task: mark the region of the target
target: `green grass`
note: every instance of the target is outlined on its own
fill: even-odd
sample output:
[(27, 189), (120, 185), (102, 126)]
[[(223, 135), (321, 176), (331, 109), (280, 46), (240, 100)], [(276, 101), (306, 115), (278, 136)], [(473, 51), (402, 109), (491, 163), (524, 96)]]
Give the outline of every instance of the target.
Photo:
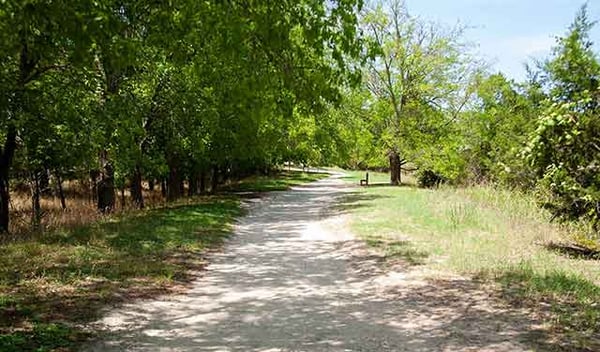
[(327, 177), (330, 175), (323, 173), (310, 173), (290, 171), (280, 171), (273, 175), (269, 176), (253, 176), (232, 184), (222, 189), (227, 191), (242, 192), (258, 192), (281, 191), (289, 189), (292, 186), (300, 185), (304, 183), (316, 181)]
[(228, 233), (233, 220), (240, 212), (238, 200), (233, 198), (206, 198), (196, 200), (195, 204), (174, 206), (169, 208), (144, 212), (136, 215), (79, 228), (74, 230), (49, 234), (39, 240), (3, 245), (0, 260), (0, 331), (4, 330), (0, 338), (0, 350), (43, 350), (69, 346), (70, 342), (77, 340), (77, 331), (70, 331), (67, 323), (82, 323), (97, 318), (100, 310), (106, 303), (119, 301), (127, 297), (142, 296), (165, 292), (175, 283), (184, 283), (188, 281), (188, 270), (203, 265), (197, 254), (219, 245)]
[(398, 257), (413, 265), (424, 265), (437, 271), (448, 271), (498, 283), (507, 298), (513, 302), (529, 302), (531, 307), (538, 307), (541, 302), (551, 307), (554, 326), (569, 334), (570, 338), (586, 348), (600, 336), (600, 261), (569, 257), (547, 248), (547, 244), (565, 241), (567, 233), (557, 226), (549, 223), (549, 215), (537, 207), (535, 202), (529, 195), (486, 187), (476, 187), (461, 189), (445, 187), (435, 190), (420, 189), (413, 187), (371, 187), (359, 189), (358, 194), (348, 197), (344, 206), (353, 213), (352, 229), (370, 244), (383, 250), (388, 257)]
[[(372, 171), (368, 171), (369, 175), (369, 182), (372, 184), (390, 184), (390, 177), (389, 173), (385, 173)], [(347, 176), (343, 177), (344, 180), (354, 183), (359, 184), (361, 179), (362, 180), (365, 178), (367, 171), (343, 171)]]
[[(8, 243), (0, 246), (0, 351), (29, 351), (72, 350), (90, 335), (76, 326), (97, 319), (105, 305), (140, 298), (180, 291), (191, 281), (190, 271), (203, 268), (202, 253), (219, 247), (230, 232), (235, 218), (241, 214), (239, 196), (224, 194), (217, 196), (188, 199), (161, 209), (149, 210), (78, 228), (50, 233), (34, 240)], [(261, 177), (245, 180), (239, 184), (237, 190), (261, 191), (281, 189), (323, 177), (319, 175), (296, 173), (286, 173), (270, 178)]]

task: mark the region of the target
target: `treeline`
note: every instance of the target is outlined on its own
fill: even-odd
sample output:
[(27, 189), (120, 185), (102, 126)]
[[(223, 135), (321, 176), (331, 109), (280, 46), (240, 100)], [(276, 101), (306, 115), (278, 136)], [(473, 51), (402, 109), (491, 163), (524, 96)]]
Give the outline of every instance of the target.
[(51, 180), (56, 185), (64, 207), (68, 206), (60, 185), (67, 180), (85, 180), (92, 184), (99, 211), (108, 212), (115, 208), (115, 190), (129, 189), (132, 202), (138, 207), (144, 207), (142, 184), (162, 184), (168, 200), (178, 199), (186, 189), (191, 195), (217, 188), (223, 180), (266, 170), (283, 161), (322, 161), (335, 149), (332, 135), (317, 129), (322, 110), (340, 100), (340, 88), (357, 79), (359, 72), (355, 68), (362, 48), (357, 30), (359, 0), (326, 1), (299, 0), (265, 1), (239, 0), (217, 1), (176, 0), (168, 1), (122, 0), (93, 1), (89, 0), (7, 0), (0, 7), (0, 233), (9, 231), (10, 193), (16, 183), (27, 183), (31, 189), (33, 225), (38, 227), (42, 213), (40, 198)]
[(464, 27), (431, 23), (409, 15), (401, 0), (371, 1), (363, 8), (361, 0), (315, 1), (203, 1), (181, 0), (166, 1), (8, 0), (0, 7), (0, 232), (9, 231), (10, 193), (18, 183), (27, 184), (31, 194), (33, 227), (38, 227), (43, 213), (39, 199), (51, 182), (66, 208), (62, 183), (73, 179), (90, 183), (99, 211), (110, 212), (115, 206), (116, 191), (128, 189), (129, 200), (135, 207), (144, 208), (144, 187), (161, 186), (168, 200), (216, 189), (224, 180), (264, 171), (286, 161), (390, 170), (392, 184), (401, 184), (402, 170), (416, 170), (422, 185), (488, 183), (533, 190), (559, 220), (579, 220), (595, 235), (600, 225), (600, 124), (598, 119), (600, 64), (588, 34), (593, 25), (584, 6), (569, 29), (558, 39), (548, 59), (531, 64), (526, 82), (516, 82), (499, 73), (491, 73), (464, 37)]
[(478, 59), (474, 47), (464, 40), (462, 26), (449, 27), (410, 16), (401, 1), (392, 0), (373, 4), (361, 13), (361, 27), (365, 34), (369, 59), (363, 71), (363, 83), (360, 88), (350, 90), (341, 109), (331, 109), (329, 113), (335, 118), (346, 121), (337, 132), (341, 137), (341, 163), (352, 168), (384, 168), (391, 171), (391, 183), (401, 183), (401, 170), (416, 170), (422, 186), (433, 186), (443, 182), (458, 184), (490, 183), (530, 190), (537, 194), (542, 205), (551, 210), (555, 218), (567, 221), (578, 220), (590, 238), (597, 241), (600, 221), (600, 94), (598, 83), (600, 76), (600, 64), (589, 35), (594, 22), (590, 20), (584, 5), (564, 35), (558, 37), (549, 58), (530, 63), (526, 82), (515, 82), (501, 73), (490, 73), (485, 64)]

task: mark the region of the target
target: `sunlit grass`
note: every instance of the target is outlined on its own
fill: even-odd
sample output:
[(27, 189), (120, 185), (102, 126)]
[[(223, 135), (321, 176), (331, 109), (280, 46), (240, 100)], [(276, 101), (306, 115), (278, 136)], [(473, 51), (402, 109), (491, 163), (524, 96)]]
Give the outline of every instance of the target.
[(424, 265), (437, 271), (448, 271), (464, 275), (497, 282), (507, 296), (516, 301), (526, 301), (536, 308), (541, 301), (552, 307), (554, 325), (569, 333), (584, 348), (600, 335), (600, 261), (565, 256), (558, 252), (548, 250), (547, 244), (568, 241), (568, 234), (556, 224), (550, 224), (550, 215), (538, 208), (533, 198), (527, 194), (488, 187), (455, 188), (445, 187), (433, 190), (410, 187), (371, 187), (359, 189), (360, 195), (347, 199), (353, 215), (352, 228), (370, 244), (405, 259), (409, 264)]
[(258, 192), (281, 191), (289, 189), (292, 186), (300, 185), (304, 183), (315, 181), (328, 177), (329, 175), (325, 173), (312, 173), (291, 171), (281, 171), (271, 176), (253, 176), (234, 183), (222, 189), (238, 192)]
[[(190, 198), (156, 209), (119, 214), (106, 218), (95, 218), (86, 225), (72, 226), (0, 245), (0, 351), (43, 351), (76, 349), (77, 344), (88, 335), (77, 325), (97, 319), (105, 305), (143, 297), (148, 297), (180, 290), (193, 279), (192, 272), (205, 266), (203, 254), (220, 246), (231, 231), (235, 218), (241, 214), (239, 196), (226, 193), (222, 195)], [(269, 177), (259, 177), (248, 179), (230, 187), (230, 191), (262, 191), (283, 189), (324, 177), (324, 175), (287, 172)]]
[[(84, 322), (96, 318), (100, 308), (108, 302), (120, 301), (132, 295), (142, 295), (153, 292), (166, 292), (176, 283), (184, 284), (189, 278), (188, 269), (199, 268), (203, 264), (199, 254), (220, 244), (228, 233), (235, 217), (241, 212), (237, 198), (213, 198), (197, 199), (195, 204), (175, 206), (110, 220), (70, 230), (51, 233), (38, 240), (14, 243), (3, 245), (0, 260), (0, 350), (23, 350), (53, 348), (68, 345), (69, 339), (64, 338), (65, 331), (69, 330), (69, 326), (58, 322)], [(52, 330), (64, 336), (55, 340), (55, 345), (51, 346), (50, 341), (40, 342), (40, 333), (49, 334)], [(38, 327), (56, 325), (49, 331)], [(73, 339), (77, 338), (77, 332), (73, 330)]]
[[(386, 185), (390, 183), (390, 174), (388, 173), (373, 171), (350, 170), (342, 172), (346, 174), (346, 176), (342, 178), (347, 181), (352, 183), (359, 184), (360, 180), (364, 180), (368, 171), (369, 177), (369, 183), (372, 185)], [(414, 175), (407, 173), (402, 173), (402, 184), (415, 185)]]

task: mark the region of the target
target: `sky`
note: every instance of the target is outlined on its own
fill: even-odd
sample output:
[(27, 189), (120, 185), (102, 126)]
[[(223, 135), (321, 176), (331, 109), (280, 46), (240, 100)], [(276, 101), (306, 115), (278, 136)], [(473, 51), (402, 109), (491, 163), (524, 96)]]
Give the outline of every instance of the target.
[[(548, 56), (557, 36), (565, 33), (580, 8), (586, 0), (405, 0), (409, 13), (421, 18), (452, 25), (458, 22), (469, 27), (464, 38), (476, 44), (478, 53), (490, 64), (493, 71), (501, 71), (511, 78), (522, 81), (526, 76), (524, 63), (531, 62), (531, 58), (544, 58)], [(593, 20), (600, 20), (600, 0), (588, 0), (589, 17)], [(591, 33), (591, 38), (595, 43), (596, 52), (600, 51), (600, 22)]]

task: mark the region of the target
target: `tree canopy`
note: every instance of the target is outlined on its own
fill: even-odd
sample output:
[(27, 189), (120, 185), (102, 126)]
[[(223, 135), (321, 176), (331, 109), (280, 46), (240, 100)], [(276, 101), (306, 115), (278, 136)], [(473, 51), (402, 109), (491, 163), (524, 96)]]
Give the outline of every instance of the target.
[[(252, 1), (203, 2), (180, 0), (167, 2), (127, 1), (9, 1), (0, 8), (0, 90), (0, 139), (0, 232), (9, 230), (9, 181), (11, 177), (40, 185), (50, 175), (59, 179), (92, 177), (100, 211), (109, 211), (115, 206), (115, 188), (130, 187), (134, 203), (143, 208), (142, 180), (166, 180), (168, 199), (181, 197), (182, 181), (188, 180), (193, 195), (211, 172), (214, 189), (224, 178), (270, 167), (285, 160), (303, 161), (315, 158), (313, 145), (307, 139), (318, 140), (313, 128), (304, 134), (299, 129), (305, 119), (340, 99), (340, 88), (357, 79), (354, 64), (361, 50), (360, 38), (357, 34), (357, 16), (361, 1), (281, 1), (272, 4)], [(34, 205), (38, 193), (43, 187), (35, 186)]]
[(589, 34), (594, 25), (584, 5), (565, 34), (559, 37), (549, 58), (531, 69), (528, 81), (516, 82), (500, 72), (491, 72), (464, 38), (465, 26), (448, 26), (412, 16), (401, 1), (314, 0), (266, 2), (254, 1), (83, 1), (7, 0), (0, 11), (0, 232), (9, 231), (10, 191), (19, 183), (26, 183), (32, 191), (34, 227), (42, 214), (39, 198), (51, 182), (60, 186), (64, 180), (84, 180), (89, 183), (99, 211), (108, 212), (115, 208), (116, 190), (128, 190), (133, 205), (144, 208), (143, 189), (160, 183), (168, 200), (217, 189), (225, 180), (268, 170), (285, 162), (337, 165), (360, 169), (390, 170), (391, 184), (400, 184), (403, 170), (416, 170), (422, 184), (490, 182), (534, 191), (559, 220), (583, 220), (597, 230), (600, 222), (598, 91), (600, 64)]

